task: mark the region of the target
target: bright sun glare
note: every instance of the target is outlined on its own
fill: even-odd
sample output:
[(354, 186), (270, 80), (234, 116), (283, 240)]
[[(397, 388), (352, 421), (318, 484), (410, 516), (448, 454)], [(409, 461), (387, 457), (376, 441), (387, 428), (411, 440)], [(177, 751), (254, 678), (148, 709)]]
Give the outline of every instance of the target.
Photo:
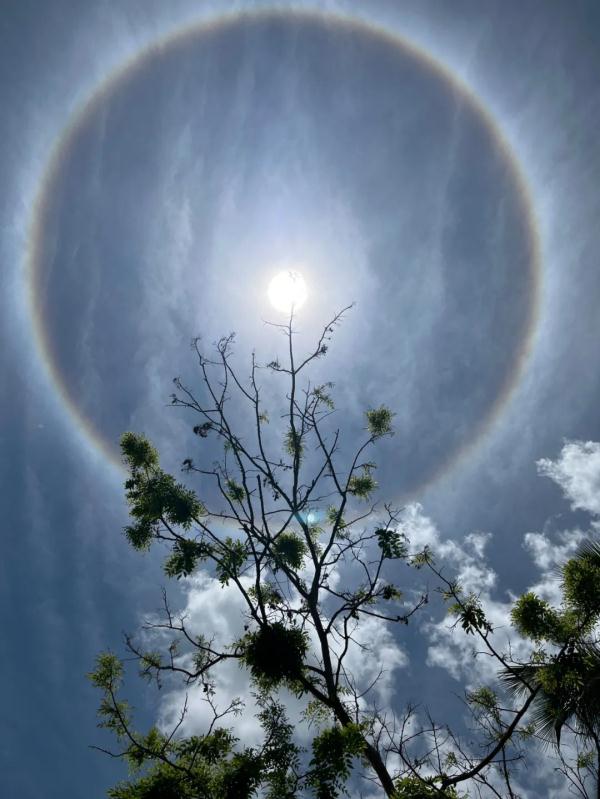
[(304, 279), (300, 273), (294, 270), (289, 270), (278, 273), (271, 281), (268, 288), (268, 295), (271, 303), (279, 312), (288, 313), (298, 310), (304, 303), (307, 297), (307, 287)]

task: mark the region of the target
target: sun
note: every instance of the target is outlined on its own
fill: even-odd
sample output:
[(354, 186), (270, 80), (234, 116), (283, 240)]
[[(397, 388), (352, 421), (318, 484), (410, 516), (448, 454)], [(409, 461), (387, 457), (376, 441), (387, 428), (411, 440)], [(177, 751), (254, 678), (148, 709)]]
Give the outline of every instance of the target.
[(298, 271), (292, 270), (287, 270), (281, 272), (274, 276), (269, 285), (268, 290), (268, 296), (271, 303), (275, 309), (283, 313), (290, 313), (299, 309), (306, 301), (308, 294), (306, 283), (303, 277)]

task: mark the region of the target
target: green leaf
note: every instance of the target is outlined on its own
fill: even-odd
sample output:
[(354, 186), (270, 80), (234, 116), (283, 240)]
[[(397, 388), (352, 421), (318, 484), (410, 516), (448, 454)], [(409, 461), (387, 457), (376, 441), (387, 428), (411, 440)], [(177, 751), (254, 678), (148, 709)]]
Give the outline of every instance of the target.
[(313, 389), (313, 395), (318, 402), (326, 406), (330, 410), (334, 410), (334, 403), (329, 393), (328, 393), (331, 388), (333, 388), (333, 383), (329, 382), (322, 385), (318, 386)]
[(370, 433), (375, 439), (392, 433), (392, 422), (394, 415), (390, 409), (383, 405), (376, 409), (371, 409), (366, 411), (367, 427)]
[(238, 577), (245, 563), (248, 554), (245, 546), (243, 542), (239, 540), (235, 540), (228, 536), (223, 542), (224, 551), (219, 553), (219, 561), (216, 566), (216, 573), (218, 578), (223, 585), (228, 585), (230, 579)]
[(414, 776), (402, 778), (396, 782), (393, 799), (459, 799), (459, 795), (454, 787), (443, 790), (439, 787), (439, 778), (426, 777), (421, 778)]
[(126, 496), (131, 509), (130, 513), (140, 527), (129, 534), (135, 540), (143, 541), (144, 525), (151, 525), (164, 518), (168, 523), (181, 526), (185, 529), (189, 529), (195, 519), (205, 514), (205, 510), (201, 502), (197, 498), (194, 492), (175, 480), (172, 476), (159, 469), (154, 469), (148, 474), (137, 474), (132, 481), (128, 481), (130, 486)]
[(303, 446), (302, 435), (297, 431), (293, 429), (289, 429), (286, 433), (284, 441), (284, 447), (286, 452), (292, 457), (300, 459), (302, 456), (304, 448)]
[(448, 608), (449, 613), (458, 616), (461, 625), (464, 631), (468, 634), (474, 634), (478, 631), (484, 633), (492, 632), (492, 627), (487, 620), (479, 599), (476, 595), (471, 594), (461, 603), (456, 603)]
[(115, 691), (119, 686), (122, 680), (123, 674), (123, 665), (117, 656), (109, 652), (103, 652), (98, 655), (96, 659), (96, 667), (88, 676), (93, 685), (104, 690), (111, 690)]
[(289, 532), (284, 532), (279, 534), (272, 545), (272, 549), (275, 560), (275, 569), (279, 568), (283, 565), (287, 566), (297, 571), (302, 567), (303, 561), (307, 548), (305, 543), (299, 535)]
[(227, 493), (229, 497), (232, 501), (240, 503), (244, 501), (246, 497), (246, 492), (243, 486), (238, 483), (233, 479), (227, 479)]
[(156, 450), (145, 436), (131, 432), (126, 432), (121, 437), (120, 443), (122, 455), (125, 462), (128, 467), (133, 470), (154, 468), (158, 466), (158, 454)]
[(600, 546), (596, 543), (588, 542), (584, 544), (577, 556), (569, 560), (563, 568), (563, 589), (566, 602), (575, 610), (589, 616), (592, 623), (600, 616)]
[(155, 536), (157, 531), (156, 524), (146, 519), (141, 519), (133, 524), (125, 527), (124, 530), (126, 537), (133, 548), (141, 551), (149, 549), (152, 540)]
[(386, 529), (382, 528), (375, 531), (377, 538), (379, 548), (381, 549), (383, 558), (390, 559), (403, 559), (407, 557), (408, 551), (406, 540), (404, 536), (395, 530), (388, 528)]
[(362, 473), (358, 475), (353, 475), (348, 482), (348, 492), (352, 495), (360, 499), (367, 499), (377, 486), (377, 483), (371, 474), (369, 467), (364, 467)]
[(313, 756), (310, 762), (311, 771), (309, 781), (319, 799), (335, 799), (350, 775), (353, 759), (363, 754), (366, 746), (362, 726), (352, 723), (345, 726), (336, 725), (323, 731), (314, 739), (312, 744)]
[(519, 598), (511, 611), (511, 618), (518, 632), (525, 637), (535, 641), (546, 640), (554, 641), (560, 637), (560, 621), (557, 613), (546, 601), (541, 599), (534, 592), (527, 592)]
[(243, 650), (243, 661), (249, 669), (255, 681), (260, 685), (270, 688), (282, 683), (296, 687), (296, 682), (303, 672), (304, 659), (308, 648), (308, 638), (305, 632), (295, 627), (286, 627), (280, 621), (272, 624), (262, 626), (256, 631), (248, 633), (240, 643)]
[(401, 591), (392, 585), (388, 584), (383, 587), (381, 595), (384, 600), (388, 601), (397, 600), (401, 599), (403, 595)]
[(204, 543), (186, 539), (179, 539), (174, 543), (171, 555), (166, 560), (164, 566), (165, 574), (169, 577), (174, 577), (178, 579), (189, 576), (196, 568), (198, 561), (207, 559), (212, 553), (211, 547)]

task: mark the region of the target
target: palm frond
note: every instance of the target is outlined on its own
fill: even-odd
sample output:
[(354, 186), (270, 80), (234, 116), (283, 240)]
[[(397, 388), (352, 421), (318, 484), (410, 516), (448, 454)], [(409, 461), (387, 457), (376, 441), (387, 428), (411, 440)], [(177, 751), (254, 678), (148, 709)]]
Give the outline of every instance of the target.
[(543, 665), (533, 664), (523, 664), (507, 669), (503, 669), (499, 674), (500, 681), (506, 690), (512, 695), (516, 697), (521, 697), (526, 695), (540, 686), (540, 671)]
[(581, 543), (574, 557), (579, 560), (586, 560), (600, 569), (600, 541), (589, 539), (587, 539)]

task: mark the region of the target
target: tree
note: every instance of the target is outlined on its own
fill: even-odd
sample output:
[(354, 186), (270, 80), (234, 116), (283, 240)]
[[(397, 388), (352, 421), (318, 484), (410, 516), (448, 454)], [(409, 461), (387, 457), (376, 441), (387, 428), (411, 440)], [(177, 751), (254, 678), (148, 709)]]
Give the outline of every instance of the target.
[(515, 605), (511, 614), (516, 628), (522, 635), (535, 643), (536, 648), (530, 661), (511, 671), (505, 671), (501, 676), (509, 689), (518, 695), (523, 694), (525, 684), (534, 688), (533, 723), (538, 733), (560, 751), (562, 730), (567, 729), (575, 735), (582, 748), (578, 753), (574, 767), (563, 759), (563, 771), (577, 791), (587, 797), (585, 773), (595, 767), (596, 796), (600, 798), (600, 646), (598, 624), (600, 617), (600, 543), (587, 540), (580, 548), (579, 552), (563, 566), (561, 584), (563, 599), (561, 608), (555, 608), (532, 592), (524, 594)]
[[(392, 435), (393, 412), (377, 405), (365, 411), (363, 439), (349, 452), (336, 421), (331, 382), (313, 384), (303, 376), (324, 356), (344, 310), (324, 326), (313, 350), (300, 358), (296, 347), (293, 314), (287, 324), (272, 326), (284, 335), (286, 357), (261, 366), (253, 354), (249, 378), (244, 381), (233, 365), (234, 336), (220, 339), (211, 358), (194, 342), (202, 386), (197, 395), (177, 378), (171, 403), (195, 414), (200, 456), (183, 460), (185, 475), (203, 480), (204, 497), (161, 468), (157, 451), (144, 436), (127, 432), (120, 443), (129, 474), (125, 486), (132, 522), (124, 531), (133, 548), (145, 551), (157, 542), (169, 548), (164, 567), (169, 578), (186, 578), (203, 567), (225, 586), (234, 586), (243, 601), (246, 617), (245, 634), (222, 645), (207, 630), (198, 635), (164, 600), (163, 616), (146, 626), (170, 636), (164, 651), (149, 650), (128, 636), (125, 643), (144, 676), (159, 682), (166, 677), (180, 677), (191, 690), (200, 690), (212, 713), (212, 721), (201, 736), (180, 735), (187, 708), (169, 734), (155, 728), (144, 734), (136, 732), (130, 708), (119, 696), (124, 666), (109, 652), (100, 656), (91, 680), (102, 690), (101, 724), (115, 732), (123, 747), (119, 755), (137, 770), (132, 779), (110, 792), (115, 799), (150, 799), (154, 797), (251, 797), (261, 790), (269, 797), (338, 797), (355, 765), (389, 797), (456, 799), (467, 784), (486, 788), (499, 797), (494, 781), (498, 773), (513, 797), (509, 770), (522, 756), (518, 737), (528, 710), (542, 689), (526, 668), (495, 648), (491, 627), (476, 596), (465, 596), (460, 586), (446, 577), (429, 550), (410, 555), (398, 508), (374, 502), (376, 466), (369, 453), (375, 444)], [(349, 653), (360, 644), (361, 625), (368, 619), (395, 626), (407, 625), (430, 598), (426, 592), (406, 600), (397, 578), (425, 567), (433, 572), (465, 633), (478, 636), (487, 652), (496, 659), (516, 699), (511, 707), (502, 707), (494, 690), (484, 689), (466, 696), (482, 750), (466, 746), (455, 732), (430, 718), (415, 731), (413, 707), (401, 718), (372, 700), (377, 682), (362, 687), (347, 666)], [(260, 745), (242, 747), (227, 723), (244, 709), (240, 700), (219, 707), (213, 675), (227, 662), (236, 662), (251, 675), (263, 737)], [(309, 754), (298, 747), (280, 693), (284, 688), (306, 701), (305, 721), (317, 724)], [(283, 381), (281, 408), (265, 406), (265, 378)], [(211, 438), (222, 451), (216, 462), (205, 463)], [(341, 588), (333, 577), (343, 573), (348, 580)]]

